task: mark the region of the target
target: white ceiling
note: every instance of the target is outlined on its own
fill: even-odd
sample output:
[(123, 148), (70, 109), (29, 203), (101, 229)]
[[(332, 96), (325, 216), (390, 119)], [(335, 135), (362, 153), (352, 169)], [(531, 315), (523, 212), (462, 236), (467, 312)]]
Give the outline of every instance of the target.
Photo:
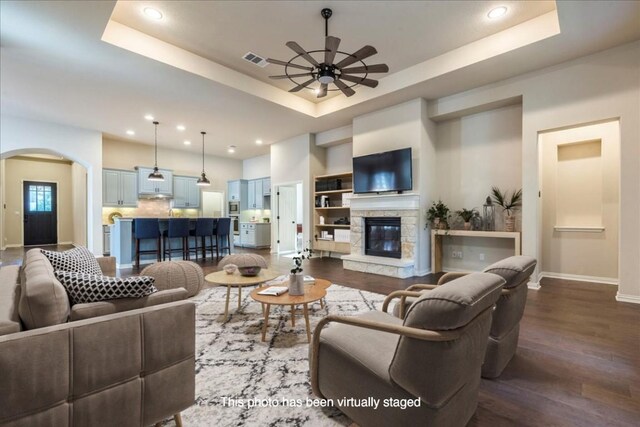
[[(0, 108), (3, 115), (18, 116), (98, 130), (118, 138), (128, 138), (124, 131), (134, 129), (137, 135), (128, 139), (149, 144), (153, 142), (153, 126), (142, 117), (150, 112), (161, 122), (159, 141), (162, 146), (199, 151), (200, 130), (207, 130), (207, 153), (235, 158), (245, 158), (268, 153), (267, 144), (308, 132), (317, 132), (349, 124), (353, 117), (420, 96), (433, 99), (565, 61), (640, 38), (640, 2), (563, 1), (557, 4), (560, 33), (436, 76), (425, 76), (423, 81), (409, 85), (390, 85), (418, 61), (427, 64), (450, 49), (493, 33), (497, 27), (485, 28), (481, 22), (470, 18), (463, 25), (447, 20), (445, 4), (459, 20), (466, 14), (477, 17), (483, 4), (487, 12), (496, 2), (376, 2), (338, 2), (332, 5), (335, 15), (330, 24), (330, 33), (342, 38), (345, 49), (353, 50), (370, 43), (380, 51), (373, 62), (387, 62), (394, 72), (376, 89), (363, 90), (351, 98), (338, 97), (319, 103), (318, 107), (327, 105), (326, 113), (314, 117), (252, 93), (107, 43), (101, 39), (114, 10), (114, 20), (120, 12), (114, 1), (87, 2), (65, 1), (1, 1), (0, 6)], [(283, 43), (293, 39), (309, 49), (322, 43), (322, 22), (318, 14), (321, 7), (332, 2), (260, 2), (248, 13), (246, 2), (131, 2), (135, 5), (155, 4), (171, 18), (181, 22), (175, 27), (180, 31), (158, 34), (165, 41), (180, 43), (180, 47), (244, 73), (236, 52), (255, 50), (264, 55), (284, 59), (288, 50)], [(222, 49), (210, 42), (211, 34), (234, 42)], [(270, 72), (271, 65), (264, 69), (252, 70), (251, 78), (259, 82)], [(217, 34), (217, 25), (237, 30), (232, 37)], [(424, 17), (405, 11), (420, 7), (430, 11)], [(261, 29), (252, 33), (245, 26), (247, 17)], [(226, 148), (231, 144), (239, 146), (236, 155), (227, 155)], [(544, 10), (525, 10), (524, 20)], [(183, 123), (188, 129), (181, 133), (174, 128)], [(139, 31), (155, 36), (150, 29), (138, 27)], [(190, 148), (182, 144), (184, 138), (193, 141)], [(254, 144), (257, 137), (266, 143), (261, 147)], [(182, 16), (198, 20), (182, 23)], [(217, 11), (213, 16), (208, 16), (207, 8)], [(241, 49), (242, 40), (248, 40), (246, 49)], [(418, 43), (414, 37), (418, 32), (422, 35)], [(405, 51), (399, 46), (412, 46)]]
[[(506, 1), (499, 4), (508, 7), (509, 12), (503, 19), (489, 20), (486, 13), (497, 3), (493, 1), (460, 2), (426, 1), (401, 2), (377, 1), (366, 2), (358, 1), (215, 1), (181, 2), (147, 1), (142, 2), (118, 1), (111, 19), (124, 25), (285, 90), (293, 88), (291, 81), (269, 79), (269, 75), (283, 75), (283, 67), (269, 64), (264, 68), (249, 63), (241, 58), (250, 51), (259, 55), (287, 61), (296, 54), (284, 44), (292, 39), (308, 50), (324, 49), (324, 20), (320, 14), (322, 8), (329, 7), (334, 11), (329, 23), (329, 34), (341, 38), (340, 50), (351, 53), (366, 45), (373, 45), (380, 52), (366, 61), (370, 64), (385, 63), (390, 66), (390, 73), (396, 72), (536, 17), (555, 9), (555, 1)], [(142, 11), (148, 6), (163, 12), (163, 20), (149, 19)], [(310, 89), (295, 93), (313, 102), (329, 99), (323, 98), (318, 100)], [(307, 65), (304, 60), (299, 59), (295, 63)], [(340, 92), (329, 92), (328, 98)], [(383, 73), (369, 78), (384, 77)], [(314, 54), (319, 60), (321, 54)], [(298, 79), (300, 83), (307, 79)]]

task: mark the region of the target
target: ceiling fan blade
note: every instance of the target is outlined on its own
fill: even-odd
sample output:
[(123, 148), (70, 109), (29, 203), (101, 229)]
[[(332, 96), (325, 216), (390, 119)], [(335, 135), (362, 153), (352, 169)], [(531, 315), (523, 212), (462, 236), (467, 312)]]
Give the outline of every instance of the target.
[(373, 46), (367, 45), (362, 48), (356, 52), (345, 58), (337, 64), (335, 66), (340, 69), (343, 67), (350, 65), (358, 61), (360, 61), (369, 57), (376, 54), (378, 52)]
[(343, 93), (345, 96), (349, 97), (355, 94), (355, 91), (349, 87), (344, 83), (340, 80), (335, 80), (334, 83)]
[(325, 40), (325, 57), (324, 62), (329, 65), (333, 63), (336, 54), (341, 41), (339, 38), (331, 36), (327, 36)]
[(306, 87), (315, 81), (315, 78), (312, 78), (305, 82), (289, 90), (289, 92), (297, 92)]
[(282, 75), (269, 76), (269, 78), (274, 79), (284, 79), (298, 77), (311, 76), (314, 74), (310, 73), (302, 73), (298, 74)]
[(268, 63), (290, 67), (309, 71), (313, 71), (313, 67), (302, 66), (295, 64), (270, 58), (265, 59)]
[(374, 64), (372, 65), (362, 66), (342, 69), (341, 72), (344, 74), (373, 73), (385, 73), (389, 71), (389, 67), (385, 64)]
[(341, 79), (356, 83), (373, 88), (377, 87), (378, 83), (378, 81), (376, 80), (368, 79), (356, 76), (346, 75), (342, 74), (339, 79)]
[(320, 89), (317, 95), (317, 98), (325, 97), (327, 94), (328, 84), (321, 84), (320, 87)]
[(306, 51), (299, 45), (295, 42), (294, 41), (290, 41), (285, 44), (289, 47), (289, 48), (300, 55), (310, 63), (315, 66), (318, 67), (320, 64)]

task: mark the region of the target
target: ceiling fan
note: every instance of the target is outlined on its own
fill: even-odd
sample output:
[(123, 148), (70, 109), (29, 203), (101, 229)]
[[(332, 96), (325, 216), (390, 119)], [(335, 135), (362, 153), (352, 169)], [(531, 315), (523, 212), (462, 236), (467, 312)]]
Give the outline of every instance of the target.
[[(317, 81), (321, 84), (315, 89), (318, 98), (326, 97), (328, 91), (335, 91), (339, 90), (348, 97), (356, 94), (352, 87), (362, 85), (375, 88), (379, 81), (367, 78), (370, 73), (385, 73), (390, 70), (386, 64), (367, 65), (364, 60), (376, 54), (377, 50), (373, 46), (367, 45), (352, 54), (337, 50), (341, 41), (338, 37), (328, 36), (328, 21), (332, 14), (332, 10), (326, 7), (320, 12), (325, 21), (325, 49), (307, 51), (294, 41), (290, 41), (285, 44), (297, 54), (288, 61), (284, 61), (268, 58), (268, 63), (285, 66), (284, 75), (269, 76), (273, 79), (288, 79), (297, 85), (288, 92), (297, 92)], [(311, 54), (324, 52), (322, 63), (315, 59)], [(311, 66), (292, 63), (300, 57), (307, 61)], [(290, 69), (302, 70), (306, 73), (290, 73)], [(306, 81), (300, 83), (293, 79), (307, 77)], [(343, 56), (338, 63), (333, 63), (337, 55)], [(334, 84), (338, 89), (330, 89), (328, 84)], [(361, 63), (353, 67), (348, 66), (357, 63)]]

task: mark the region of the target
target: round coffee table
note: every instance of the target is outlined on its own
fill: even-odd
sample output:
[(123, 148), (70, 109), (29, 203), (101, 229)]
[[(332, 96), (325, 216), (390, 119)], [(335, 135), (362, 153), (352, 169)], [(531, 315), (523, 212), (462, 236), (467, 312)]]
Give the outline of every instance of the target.
[(305, 284), (305, 291), (304, 295), (296, 296), (291, 295), (287, 292), (279, 296), (260, 295), (258, 292), (269, 287), (261, 287), (256, 289), (251, 292), (251, 297), (255, 300), (263, 304), (264, 318), (264, 322), (262, 330), (262, 341), (265, 341), (266, 334), (271, 305), (288, 305), (292, 307), (292, 325), (296, 326), (294, 319), (296, 305), (302, 305), (306, 328), (308, 342), (311, 342), (311, 335), (309, 318), (308, 313), (308, 304), (320, 300), (326, 296), (326, 288), (330, 286), (330, 282), (327, 284), (323, 282), (329, 282), (322, 279), (316, 279), (316, 284)]
[(269, 269), (261, 269), (258, 275), (250, 277), (248, 276), (243, 276), (237, 271), (232, 274), (228, 274), (224, 271), (220, 271), (209, 274), (205, 276), (205, 280), (211, 283), (222, 285), (227, 287), (225, 310), (224, 316), (225, 320), (228, 318), (228, 312), (230, 296), (230, 291), (231, 287), (238, 287), (238, 310), (241, 306), (241, 299), (242, 287), (247, 286), (254, 286), (274, 279), (280, 275), (280, 273)]

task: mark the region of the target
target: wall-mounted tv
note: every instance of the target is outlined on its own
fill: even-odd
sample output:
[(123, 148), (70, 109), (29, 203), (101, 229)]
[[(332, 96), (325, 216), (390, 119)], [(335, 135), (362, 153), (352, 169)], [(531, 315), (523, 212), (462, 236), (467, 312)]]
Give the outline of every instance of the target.
[(412, 190), (412, 161), (411, 148), (406, 148), (397, 150), (357, 157), (353, 158), (353, 169), (354, 193), (369, 193), (392, 192), (399, 192)]

